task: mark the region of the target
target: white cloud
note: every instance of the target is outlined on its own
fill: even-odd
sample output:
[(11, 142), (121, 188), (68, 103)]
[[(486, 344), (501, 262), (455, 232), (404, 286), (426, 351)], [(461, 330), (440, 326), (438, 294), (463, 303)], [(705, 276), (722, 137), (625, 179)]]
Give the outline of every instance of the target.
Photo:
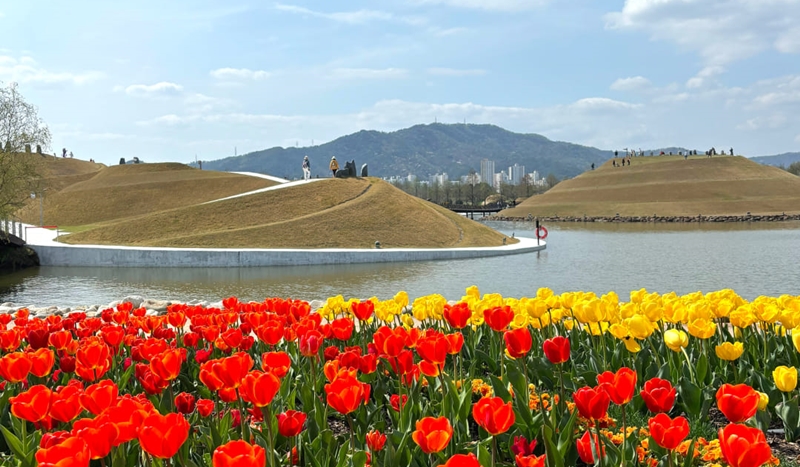
[(708, 65), (723, 65), (750, 57), (772, 48), (785, 53), (797, 52), (797, 25), (800, 21), (800, 1), (794, 0), (626, 0), (621, 11), (606, 14), (606, 27), (613, 29), (641, 30), (649, 34), (655, 40), (664, 40), (672, 42), (684, 49), (698, 52)]
[(780, 114), (774, 114), (776, 115), (760, 116), (750, 119), (736, 127), (738, 130), (756, 131), (764, 129), (772, 130), (784, 128), (788, 121), (786, 115)]
[(170, 82), (160, 82), (150, 85), (138, 84), (126, 86), (124, 90), (127, 95), (138, 97), (167, 97), (180, 95), (183, 91), (183, 86)]
[(396, 68), (377, 69), (363, 68), (334, 68), (327, 77), (334, 79), (345, 80), (376, 79), (390, 79), (405, 78), (408, 74), (408, 70)]
[(234, 107), (235, 103), (229, 99), (225, 99), (208, 96), (200, 93), (195, 93), (189, 94), (184, 98), (184, 103), (188, 111), (194, 113), (211, 112), (228, 109)]
[(486, 75), (488, 71), (481, 69), (464, 69), (442, 68), (429, 68), (427, 71), (429, 74), (437, 76), (450, 76), (454, 77), (471, 76), (479, 76)]
[(707, 66), (702, 69), (693, 77), (689, 79), (686, 83), (686, 87), (691, 89), (694, 88), (699, 88), (704, 86), (708, 84), (711, 78), (718, 75), (724, 73), (725, 69), (720, 66)]
[(474, 9), (511, 12), (517, 11), (534, 9), (547, 4), (550, 0), (418, 0), (417, 3), (422, 4), (435, 4)]
[[(753, 99), (753, 103), (757, 108), (772, 107), (784, 105), (791, 105), (800, 101), (800, 75), (790, 75), (782, 77), (768, 80), (759, 81), (754, 87), (755, 91), (758, 95)], [(793, 108), (796, 114), (796, 107)]]
[(262, 80), (270, 77), (272, 73), (260, 70), (252, 70), (245, 68), (238, 69), (234, 68), (219, 68), (210, 72), (210, 75), (215, 78), (221, 80)]
[(351, 24), (363, 24), (375, 21), (393, 21), (400, 22), (412, 25), (421, 25), (427, 22), (426, 18), (407, 16), (397, 16), (391, 13), (382, 11), (361, 9), (355, 11), (327, 13), (314, 10), (299, 6), (278, 3), (273, 7), (280, 11), (314, 17), (322, 18), (342, 23)]
[(17, 58), (10, 56), (0, 56), (0, 80), (24, 84), (28, 83), (39, 84), (48, 84), (69, 83), (77, 85), (81, 85), (93, 82), (103, 78), (105, 76), (102, 72), (92, 71), (88, 71), (79, 73), (65, 72), (52, 72), (40, 67), (34, 59), (28, 56), (24, 56)]
[(649, 80), (641, 76), (634, 76), (636, 77), (621, 78), (616, 80), (610, 87), (610, 89), (618, 91), (641, 91), (649, 88), (653, 85)]

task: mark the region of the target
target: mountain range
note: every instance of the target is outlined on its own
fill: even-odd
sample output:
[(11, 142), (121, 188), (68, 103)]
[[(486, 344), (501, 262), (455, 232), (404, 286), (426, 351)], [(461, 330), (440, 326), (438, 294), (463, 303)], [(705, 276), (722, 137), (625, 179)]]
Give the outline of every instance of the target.
[(792, 152), (778, 155), (770, 156), (764, 156), (752, 157), (751, 160), (765, 165), (780, 166), (787, 167), (793, 163), (800, 161), (800, 152)]
[[(363, 163), (368, 164), (370, 175), (379, 177), (415, 175), (421, 177), (446, 172), (452, 180), (473, 171), (480, 173), (481, 159), (494, 160), (496, 173), (516, 164), (524, 166), (527, 173), (538, 171), (541, 177), (552, 174), (561, 179), (571, 178), (590, 169), (592, 164), (598, 166), (614, 156), (614, 152), (566, 142), (553, 141), (541, 135), (514, 133), (494, 125), (482, 124), (449, 124), (435, 123), (418, 125), (392, 132), (365, 130), (338, 138), (325, 144), (308, 147), (276, 147), (212, 161), (203, 161), (203, 168), (210, 170), (260, 172), (291, 179), (300, 178), (302, 174), (301, 164), (304, 156), (308, 156), (311, 162), (312, 176), (328, 176), (331, 157), (335, 157), (343, 168), (345, 161), (354, 160), (359, 169)], [(791, 161), (800, 159), (800, 152), (785, 155), (755, 157), (754, 161), (769, 165), (788, 165)], [(644, 149), (645, 154), (665, 152), (686, 152), (685, 148), (672, 147), (659, 149)]]

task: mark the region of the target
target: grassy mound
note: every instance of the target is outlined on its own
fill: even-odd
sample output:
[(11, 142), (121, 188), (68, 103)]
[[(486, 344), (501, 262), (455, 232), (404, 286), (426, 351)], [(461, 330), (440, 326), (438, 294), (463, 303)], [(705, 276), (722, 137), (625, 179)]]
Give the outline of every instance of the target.
[(800, 213), (800, 178), (778, 168), (761, 165), (742, 157), (718, 156), (711, 158), (696, 156), (686, 160), (681, 156), (633, 157), (630, 166), (613, 167), (611, 160), (597, 169), (561, 183), (544, 194), (530, 198), (515, 207), (503, 211), (498, 215), (507, 217), (546, 216), (616, 216), (651, 216), (742, 215), (749, 211), (754, 214)]
[[(274, 185), (275, 182), (260, 178), (221, 172), (203, 171), (189, 167), (183, 164), (169, 163), (105, 166), (67, 159), (45, 162), (48, 188), (44, 201), (45, 224), (64, 226), (84, 226), (152, 214), (166, 210), (188, 206)], [(24, 222), (39, 223), (39, 202), (31, 203), (18, 214)], [(97, 167), (93, 172), (85, 164)], [(80, 167), (74, 162), (83, 162)]]
[(504, 236), (496, 231), (437, 206), (406, 194), (380, 179), (331, 179), (213, 203), (188, 206), (150, 214), (135, 219), (112, 222), (66, 236), (62, 240), (69, 243), (185, 247), (230, 248), (373, 248), (375, 241), (380, 241), (383, 247), (415, 247), (434, 248), (502, 245)]

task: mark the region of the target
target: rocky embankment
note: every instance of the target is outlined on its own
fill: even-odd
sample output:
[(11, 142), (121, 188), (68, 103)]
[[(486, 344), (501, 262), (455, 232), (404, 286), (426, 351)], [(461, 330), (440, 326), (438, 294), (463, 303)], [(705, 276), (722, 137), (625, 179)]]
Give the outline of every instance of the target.
[(749, 222), (775, 222), (800, 220), (800, 214), (752, 215), (748, 213), (744, 215), (729, 215), (665, 216), (605, 216), (552, 216), (533, 218), (535, 217), (519, 217), (489, 216), (479, 219), (483, 221), (510, 221), (515, 222), (539, 220), (541, 222), (570, 222), (645, 223), (700, 223), (705, 222), (716, 223)]
[[(119, 303), (130, 302), (134, 309), (145, 308), (147, 316), (154, 316), (166, 314), (169, 305), (183, 303), (191, 305), (213, 308), (224, 308), (221, 301), (212, 302), (200, 300), (181, 301), (146, 299), (140, 296), (128, 296), (121, 300), (113, 301), (106, 305), (48, 306), (25, 305), (8, 302), (0, 304), (0, 314), (16, 313), (19, 309), (26, 309), (30, 312), (30, 316), (42, 318), (52, 315), (67, 315), (71, 313), (83, 312), (89, 317), (99, 317), (103, 310), (116, 307)], [(323, 307), (324, 301), (318, 300), (309, 301), (312, 311)]]

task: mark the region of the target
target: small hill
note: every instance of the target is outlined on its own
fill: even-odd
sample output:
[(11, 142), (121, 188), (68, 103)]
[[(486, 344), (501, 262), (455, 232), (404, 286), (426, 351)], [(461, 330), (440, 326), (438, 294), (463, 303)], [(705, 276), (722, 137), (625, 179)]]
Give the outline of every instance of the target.
[(592, 163), (599, 164), (612, 157), (612, 152), (570, 143), (552, 141), (541, 135), (514, 133), (493, 125), (459, 124), (430, 124), (417, 126), (393, 132), (363, 131), (339, 138), (326, 144), (304, 148), (274, 148), (213, 161), (204, 161), (203, 167), (214, 170), (263, 172), (291, 179), (300, 177), (303, 156), (308, 155), (312, 164), (312, 175), (329, 175), (328, 166), (332, 155), (341, 161), (354, 159), (359, 167), (364, 163), (368, 164), (370, 174), (378, 177), (413, 174), (422, 177), (446, 171), (452, 179), (468, 174), (471, 169), (480, 172), (480, 161), (484, 158), (495, 161), (496, 172), (502, 171), (516, 163), (524, 166), (527, 172), (537, 171), (544, 177), (551, 172), (560, 178), (576, 176), (590, 167)]
[[(45, 182), (48, 188), (44, 198), (44, 224), (64, 226), (79, 226), (151, 214), (157, 212), (196, 204), (274, 185), (275, 181), (235, 174), (194, 169), (183, 164), (170, 163), (105, 166), (76, 160), (63, 159), (45, 162)], [(18, 213), (23, 222), (38, 224), (40, 204), (35, 199)]]
[(766, 165), (787, 167), (793, 163), (800, 161), (800, 152), (792, 152), (777, 155), (769, 156), (762, 156), (754, 157), (750, 158), (750, 160)]
[(540, 216), (613, 216), (618, 213), (622, 216), (680, 216), (744, 214), (749, 211), (754, 214), (789, 213), (800, 213), (800, 178), (778, 168), (761, 165), (743, 157), (720, 156), (709, 158), (702, 156), (691, 157), (687, 160), (679, 156), (658, 156), (654, 157), (633, 157), (630, 166), (613, 168), (611, 160), (594, 171), (588, 171), (573, 179), (562, 182), (544, 194), (530, 198), (513, 208), (502, 211), (499, 216), (511, 217)]
[(502, 245), (504, 235), (433, 204), (409, 195), (378, 179), (329, 179), (212, 203), (191, 205), (98, 226), (63, 237), (61, 241), (80, 244), (113, 244), (147, 246), (241, 248), (374, 248), (375, 241), (380, 241), (383, 247), (411, 247), (434, 248)]

